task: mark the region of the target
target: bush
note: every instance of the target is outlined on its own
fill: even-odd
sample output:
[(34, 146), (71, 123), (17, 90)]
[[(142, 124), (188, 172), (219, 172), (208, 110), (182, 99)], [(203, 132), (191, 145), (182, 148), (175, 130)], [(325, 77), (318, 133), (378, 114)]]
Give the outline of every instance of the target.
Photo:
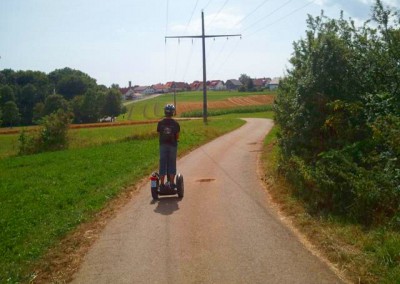
[(398, 64), (400, 57), (400, 20), (394, 12), (382, 6), (381, 1), (377, 0), (373, 10), (373, 20), (377, 24), (372, 28), (366, 23), (362, 28), (356, 28), (353, 21), (327, 19), (324, 15), (314, 18), (310, 16), (305, 38), (295, 43), (293, 56), (290, 61), (294, 67), (281, 82), (275, 102), (275, 120), (280, 128), (278, 142), (281, 149), (280, 165), (281, 171), (298, 188), (298, 192), (309, 204), (311, 208), (320, 212), (334, 212), (367, 225), (374, 224), (390, 224), (398, 228), (400, 203), (400, 71)]
[(23, 130), (20, 135), (19, 140), (20, 143), (19, 148), (19, 154), (33, 154), (41, 152), (49, 151), (53, 151), (65, 149), (68, 147), (68, 130), (71, 119), (70, 114), (63, 111), (62, 109), (57, 112), (49, 115), (43, 118), (41, 127), (37, 132), (30, 136)]

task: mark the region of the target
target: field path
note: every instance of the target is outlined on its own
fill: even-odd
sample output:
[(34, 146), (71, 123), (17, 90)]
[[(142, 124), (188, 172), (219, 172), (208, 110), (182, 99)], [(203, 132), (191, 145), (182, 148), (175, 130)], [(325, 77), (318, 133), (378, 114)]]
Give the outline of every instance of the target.
[(269, 202), (257, 171), (257, 162), (262, 147), (263, 139), (272, 126), (272, 121), (265, 119), (247, 119), (247, 123), (239, 129), (219, 138), (187, 155), (178, 161), (178, 168), (185, 178), (185, 197), (181, 200), (176, 197), (163, 197), (157, 202), (152, 201), (148, 184), (136, 195), (106, 227), (85, 258), (81, 268), (74, 277), (73, 283), (343, 283), (328, 266), (304, 247), (295, 234), (283, 224)]

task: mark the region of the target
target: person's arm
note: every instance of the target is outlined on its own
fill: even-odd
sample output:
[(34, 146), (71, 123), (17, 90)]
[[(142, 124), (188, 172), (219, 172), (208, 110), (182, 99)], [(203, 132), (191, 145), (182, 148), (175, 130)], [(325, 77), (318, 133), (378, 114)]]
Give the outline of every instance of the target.
[(180, 127), (179, 123), (177, 122), (176, 121), (177, 127), (177, 132), (175, 136), (176, 137), (176, 141), (179, 141)]

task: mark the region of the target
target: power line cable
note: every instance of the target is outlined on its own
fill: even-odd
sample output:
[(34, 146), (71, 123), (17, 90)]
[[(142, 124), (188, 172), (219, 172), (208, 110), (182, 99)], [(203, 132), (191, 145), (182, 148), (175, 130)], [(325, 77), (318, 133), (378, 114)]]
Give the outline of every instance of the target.
[(248, 37), (252, 36), (257, 33), (283, 20), (297, 12), (314, 3), (317, 0), (313, 0), (296, 9), (282, 17), (276, 20), (271, 23), (268, 24), (257, 30), (253, 33), (247, 36)]
[(211, 22), (207, 24), (210, 26), (214, 21), (226, 5), (229, 0), (226, 0), (215, 16), (213, 18)]
[(193, 47), (194, 43), (192, 38), (192, 45), (190, 51), (189, 59), (188, 60), (185, 68), (183, 77), (182, 81), (186, 81), (185, 80), (187, 74), (187, 71), (189, 66), (192, 61), (191, 59), (192, 57), (193, 51)]
[(188, 23), (186, 27), (185, 32), (186, 32), (190, 24), (195, 11), (197, 7), (198, 3), (199, 0), (197, 0), (195, 4), (194, 9), (193, 9)]
[(214, 76), (215, 74), (215, 76), (219, 74), (220, 69), (224, 66), (225, 66), (226, 63), (232, 55), (235, 50), (236, 50), (239, 45), (239, 44), (241, 41), (241, 39), (238, 39), (235, 45), (230, 52), (225, 58), (213, 74)]
[(235, 27), (241, 23), (246, 19), (253, 14), (260, 8), (269, 1), (271, 0), (265, 0), (261, 3), (253, 10), (243, 18), (237, 22), (234, 26)]
[(207, 10), (206, 9), (212, 0), (209, 0), (208, 2), (203, 9), (203, 10)]
[(277, 8), (267, 15), (261, 18), (249, 26), (245, 29), (242, 31), (244, 32), (254, 26), (260, 22), (264, 20), (278, 11), (287, 5), (294, 0), (290, 0), (286, 2)]
[(212, 64), (210, 64), (209, 70), (213, 70), (213, 68), (215, 65), (218, 59), (224, 50), (227, 45), (228, 41), (228, 39), (227, 39), (220, 50), (219, 51)]
[[(167, 52), (166, 41), (165, 39), (165, 43), (164, 50), (165, 50), (164, 55), (164, 82), (167, 78)], [(166, 9), (166, 25), (165, 34), (166, 36), (168, 31), (168, 27), (169, 9), (169, 0), (167, 0)]]

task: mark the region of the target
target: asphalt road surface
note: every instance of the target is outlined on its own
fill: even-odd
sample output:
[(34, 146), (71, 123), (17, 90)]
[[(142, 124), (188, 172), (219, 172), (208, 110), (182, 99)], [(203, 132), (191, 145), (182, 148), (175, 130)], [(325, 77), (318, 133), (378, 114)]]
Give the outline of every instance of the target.
[(323, 262), (303, 246), (295, 234), (282, 223), (269, 202), (257, 171), (257, 162), (265, 135), (272, 128), (272, 121), (264, 119), (247, 119), (246, 125), (192, 152), (178, 161), (178, 170), (184, 175), (185, 195), (182, 200), (174, 196), (164, 196), (154, 203), (151, 196), (149, 183), (139, 193), (106, 227), (97, 241), (86, 256), (80, 269), (74, 277), (73, 283), (324, 283), (342, 283), (338, 276)]

